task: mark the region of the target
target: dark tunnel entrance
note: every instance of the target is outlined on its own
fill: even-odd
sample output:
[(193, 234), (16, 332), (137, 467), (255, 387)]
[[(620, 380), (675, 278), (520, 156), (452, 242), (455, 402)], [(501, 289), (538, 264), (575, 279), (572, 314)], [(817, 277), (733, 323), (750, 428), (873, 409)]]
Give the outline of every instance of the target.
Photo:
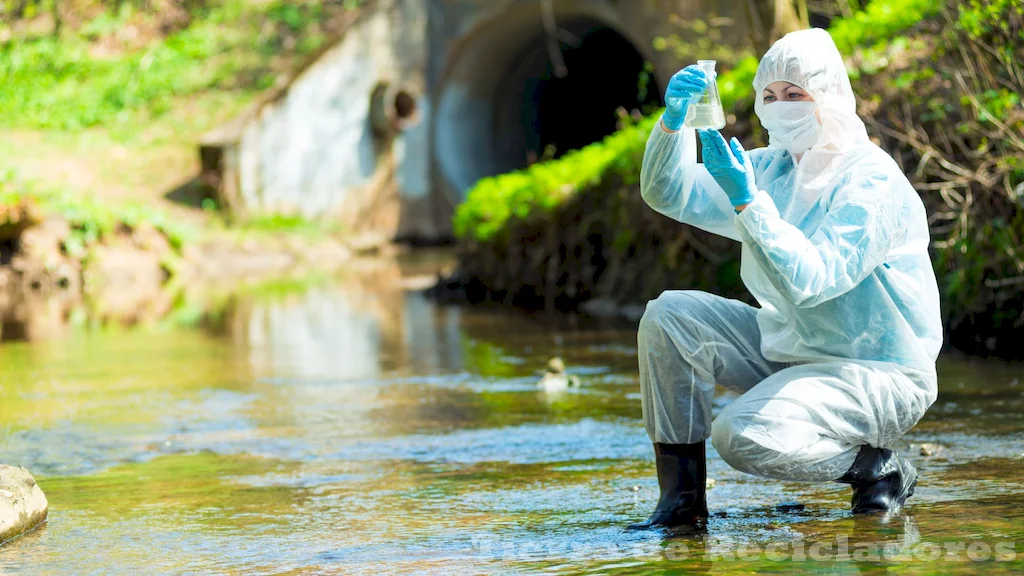
[(506, 37), (487, 35), (460, 61), (442, 93), (437, 116), (436, 153), (444, 174), (457, 193), (463, 194), (479, 178), (522, 168), (544, 158), (556, 157), (599, 140), (617, 130), (622, 110), (648, 112), (662, 103), (661, 90), (645, 57), (625, 36), (592, 18), (558, 21), (557, 55), (553, 59), (548, 35), (538, 20), (531, 21), (529, 31), (509, 26)]
[(628, 112), (635, 110), (642, 112), (660, 103), (660, 93), (645, 65), (644, 59), (626, 39), (607, 27), (583, 32), (575, 46), (562, 42), (561, 53), (564, 63), (564, 76), (560, 78), (555, 65), (549, 58), (531, 93), (524, 94), (533, 105), (534, 114), (526, 114), (524, 130), (534, 138), (528, 138), (528, 153), (534, 151), (539, 154), (553, 151), (556, 157), (568, 151), (581, 148), (614, 132), (619, 120), (615, 111), (621, 108)]

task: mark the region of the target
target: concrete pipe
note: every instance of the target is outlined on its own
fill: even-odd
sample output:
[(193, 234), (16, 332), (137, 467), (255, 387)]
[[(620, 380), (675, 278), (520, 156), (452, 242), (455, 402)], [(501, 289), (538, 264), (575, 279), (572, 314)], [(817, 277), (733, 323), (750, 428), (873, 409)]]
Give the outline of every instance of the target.
[(379, 136), (389, 136), (408, 129), (419, 123), (421, 116), (418, 100), (418, 93), (410, 87), (383, 82), (376, 86), (371, 96), (370, 114), (374, 132)]

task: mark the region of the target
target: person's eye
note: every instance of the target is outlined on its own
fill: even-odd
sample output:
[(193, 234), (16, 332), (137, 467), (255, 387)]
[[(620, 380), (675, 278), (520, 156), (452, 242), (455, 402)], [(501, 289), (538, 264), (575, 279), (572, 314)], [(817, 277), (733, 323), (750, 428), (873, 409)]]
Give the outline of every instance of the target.
[(795, 92), (790, 92), (788, 95), (790, 100), (798, 100), (802, 99), (803, 94)]
[(764, 103), (770, 103), (775, 101), (776, 97), (773, 95), (765, 95), (764, 98)]

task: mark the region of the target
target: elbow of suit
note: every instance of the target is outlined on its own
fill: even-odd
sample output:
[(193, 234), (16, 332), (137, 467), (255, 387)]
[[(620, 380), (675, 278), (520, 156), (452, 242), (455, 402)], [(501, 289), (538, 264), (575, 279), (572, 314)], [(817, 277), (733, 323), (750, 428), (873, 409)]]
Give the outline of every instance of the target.
[(813, 308), (840, 295), (846, 291), (840, 289), (836, 284), (825, 282), (816, 282), (803, 289), (798, 289), (791, 286), (790, 292), (791, 300), (797, 308)]
[(838, 297), (855, 288), (859, 281), (857, 276), (846, 273), (830, 273), (820, 268), (816, 274), (810, 275), (806, 282), (801, 282), (804, 288), (798, 288), (792, 283), (788, 284), (796, 308), (811, 308)]
[(659, 196), (650, 191), (648, 187), (644, 186), (641, 186), (641, 196), (645, 203), (652, 208), (657, 209), (661, 204)]
[(811, 308), (815, 306), (819, 303), (819, 299), (816, 294), (813, 294), (805, 292), (795, 292), (791, 294), (791, 298), (796, 308)]
[(811, 308), (818, 305), (821, 301), (822, 294), (820, 290), (815, 290), (809, 287), (805, 288), (799, 288), (789, 281), (784, 281), (785, 291), (789, 301), (797, 308)]
[(825, 261), (814, 258), (805, 257), (790, 261), (790, 265), (779, 269), (780, 284), (786, 297), (797, 308), (813, 308), (828, 299), (827, 293), (831, 293), (836, 285), (836, 280), (829, 271), (829, 267)]
[(641, 196), (647, 205), (656, 210), (663, 208), (669, 204), (667, 188), (655, 179), (650, 178), (648, 174), (641, 173)]

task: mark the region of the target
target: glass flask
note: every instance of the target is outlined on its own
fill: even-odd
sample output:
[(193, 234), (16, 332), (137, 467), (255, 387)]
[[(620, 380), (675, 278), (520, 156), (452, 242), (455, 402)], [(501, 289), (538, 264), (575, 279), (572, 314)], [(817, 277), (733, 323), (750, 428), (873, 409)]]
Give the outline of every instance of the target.
[(724, 112), (718, 90), (715, 71), (716, 61), (712, 60), (700, 60), (696, 63), (705, 72), (709, 79), (708, 87), (699, 98), (690, 103), (684, 121), (684, 126), (692, 128), (719, 129), (724, 128), (726, 124)]

